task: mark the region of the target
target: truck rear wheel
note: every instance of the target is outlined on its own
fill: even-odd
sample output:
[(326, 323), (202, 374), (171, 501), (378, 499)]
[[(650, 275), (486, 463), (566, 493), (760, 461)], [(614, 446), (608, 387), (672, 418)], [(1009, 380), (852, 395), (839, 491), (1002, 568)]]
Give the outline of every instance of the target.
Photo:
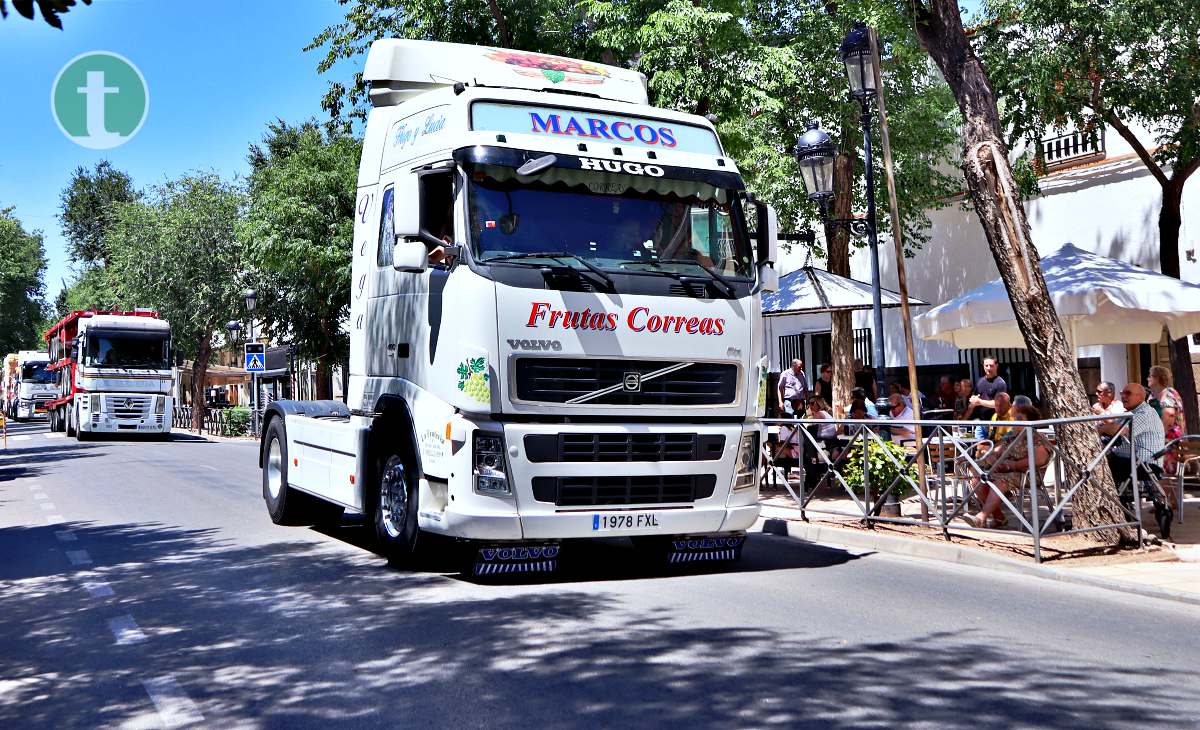
[(309, 504), (306, 496), (288, 486), (288, 469), (289, 465), (286, 434), (283, 419), (277, 418), (272, 421), (267, 433), (262, 473), (263, 483), (263, 497), (272, 521), (280, 525), (296, 525), (305, 524), (304, 519)]
[(377, 463), (376, 480), (371, 498), (371, 507), (377, 543), (381, 552), (391, 564), (408, 567), (415, 563), (419, 530), (417, 525), (418, 497), (417, 481), (410, 461), (394, 446), (383, 447)]

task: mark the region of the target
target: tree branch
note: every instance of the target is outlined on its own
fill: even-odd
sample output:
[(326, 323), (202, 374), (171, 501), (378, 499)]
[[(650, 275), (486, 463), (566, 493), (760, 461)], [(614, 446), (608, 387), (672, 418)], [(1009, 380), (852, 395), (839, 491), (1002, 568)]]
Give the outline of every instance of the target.
[(503, 14), (499, 7), (497, 0), (487, 0), (490, 11), (496, 23), (500, 42), (503, 47), (512, 48), (513, 43), (511, 34)]
[(1153, 159), (1146, 149), (1133, 133), (1113, 111), (1109, 110), (1105, 112), (1106, 120), (1131, 146), (1145, 165), (1161, 186), (1166, 187), (1170, 185), (1170, 181), (1161, 168)]

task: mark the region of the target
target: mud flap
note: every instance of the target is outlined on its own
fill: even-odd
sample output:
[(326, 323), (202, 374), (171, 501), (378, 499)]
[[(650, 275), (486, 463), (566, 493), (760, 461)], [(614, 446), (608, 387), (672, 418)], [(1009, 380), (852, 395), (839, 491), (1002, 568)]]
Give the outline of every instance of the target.
[(678, 564), (705, 561), (736, 561), (740, 559), (746, 533), (734, 533), (732, 534), (681, 536), (672, 538), (668, 547), (668, 564)]
[(560, 544), (551, 544), (517, 545), (492, 545), (481, 547), (477, 550), (472, 573), (476, 576), (481, 576), (520, 573), (550, 573), (557, 569)]

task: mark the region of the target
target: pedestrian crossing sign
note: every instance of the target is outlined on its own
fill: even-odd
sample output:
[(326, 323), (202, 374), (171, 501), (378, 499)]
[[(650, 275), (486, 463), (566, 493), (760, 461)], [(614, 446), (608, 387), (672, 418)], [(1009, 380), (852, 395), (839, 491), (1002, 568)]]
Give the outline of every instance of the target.
[(265, 371), (265, 345), (261, 343), (245, 343), (245, 371), (252, 373), (260, 373)]

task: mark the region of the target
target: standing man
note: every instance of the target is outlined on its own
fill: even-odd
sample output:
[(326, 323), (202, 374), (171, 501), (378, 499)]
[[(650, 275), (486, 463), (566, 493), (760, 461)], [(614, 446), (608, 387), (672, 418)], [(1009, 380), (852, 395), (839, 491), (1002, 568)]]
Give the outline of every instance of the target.
[(809, 389), (807, 378), (803, 368), (804, 364), (802, 359), (793, 359), (790, 369), (783, 371), (780, 376), (778, 386), (778, 404), (780, 412), (785, 412), (785, 402), (792, 406), (792, 413), (803, 416), (804, 410), (804, 404), (808, 397)]
[[(1008, 391), (1006, 382), (998, 375), (998, 363), (995, 357), (988, 356), (983, 359), (984, 376), (979, 379), (974, 387), (975, 395), (971, 396), (969, 402), (973, 408), (970, 412), (971, 420), (991, 420), (996, 408), (995, 399), (996, 394)], [(987, 429), (982, 426), (976, 426), (976, 437), (982, 439), (987, 437)]]

